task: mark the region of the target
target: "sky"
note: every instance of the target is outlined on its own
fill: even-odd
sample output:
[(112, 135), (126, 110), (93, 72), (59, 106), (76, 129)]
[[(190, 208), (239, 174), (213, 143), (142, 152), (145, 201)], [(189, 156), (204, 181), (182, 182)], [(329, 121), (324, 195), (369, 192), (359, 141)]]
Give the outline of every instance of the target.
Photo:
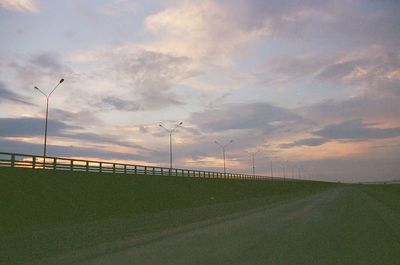
[(255, 169), (257, 174), (269, 176), (271, 159), (275, 176), (292, 176), (319, 180), (352, 182), (400, 180), (400, 15), (400, 2), (395, 0), (307, 0), (301, 1), (269, 0), (144, 0), (139, 1), (117, 0), (0, 0), (0, 151), (42, 155), (46, 99), (34, 86), (48, 94), (62, 78), (66, 79), (50, 97), (47, 148), (47, 156), (71, 157), (146, 165), (169, 166), (169, 133), (158, 124), (172, 128), (182, 121), (182, 126), (173, 131), (173, 167), (222, 171), (223, 164), (222, 151), (215, 141), (223, 145), (233, 140), (226, 148), (227, 172), (252, 173), (251, 153), (255, 153)]

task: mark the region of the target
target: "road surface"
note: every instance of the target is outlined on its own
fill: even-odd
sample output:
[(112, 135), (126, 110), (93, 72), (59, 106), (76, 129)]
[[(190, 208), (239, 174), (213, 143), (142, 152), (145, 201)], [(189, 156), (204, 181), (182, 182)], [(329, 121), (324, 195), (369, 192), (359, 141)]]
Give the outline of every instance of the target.
[(39, 264), (126, 265), (133, 264), (144, 265), (161, 264), (165, 265), (194, 264), (244, 264), (372, 264), (376, 265), (387, 264), (400, 264), (400, 215), (356, 188), (349, 186), (327, 190), (299, 200), (259, 208), (233, 215), (214, 219), (199, 223), (155, 233), (138, 238), (123, 240), (42, 260)]

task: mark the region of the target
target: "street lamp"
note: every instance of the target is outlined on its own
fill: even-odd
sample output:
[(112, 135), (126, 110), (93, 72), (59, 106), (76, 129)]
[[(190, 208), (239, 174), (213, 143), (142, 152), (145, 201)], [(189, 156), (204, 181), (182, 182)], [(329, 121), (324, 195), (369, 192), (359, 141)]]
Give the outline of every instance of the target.
[(286, 176), (286, 169), (285, 171), (286, 164), (290, 161), (287, 160), (282, 162), (281, 163), (281, 164), (283, 168), (283, 179), (285, 182)]
[(273, 179), (273, 161), (271, 157), (270, 163), (270, 167), (271, 179)]
[[(292, 178), (295, 179), (296, 177), (296, 168), (298, 173), (299, 171), (299, 166), (297, 164), (293, 166), (292, 171), (293, 169), (292, 174)], [(297, 175), (297, 179), (300, 179), (299, 175), (298, 177)]]
[(36, 86), (34, 88), (46, 97), (46, 110), (45, 129), (44, 146), (43, 163), (43, 168), (45, 168), (46, 155), (47, 141), (47, 137), (48, 119), (48, 113), (49, 103), (49, 99), (51, 95), (64, 80), (65, 79), (60, 79), (59, 83), (57, 84), (49, 94), (45, 94), (41, 89)]
[(233, 140), (230, 140), (229, 142), (224, 145), (221, 144), (217, 141), (215, 141), (216, 144), (221, 147), (223, 152), (224, 168), (224, 175), (226, 172), (226, 162), (225, 149), (227, 146), (233, 142)]
[(247, 152), (251, 155), (252, 159), (252, 165), (253, 177), (255, 174), (255, 155), (260, 151), (255, 151), (257, 152)]
[[(265, 158), (269, 161), (270, 165), (270, 174), (272, 180), (273, 178), (273, 159), (276, 157), (272, 157), (266, 156)], [(268, 168), (267, 170), (267, 176), (268, 174)]]
[(297, 166), (296, 165), (292, 165), (292, 179), (295, 179), (295, 169)]
[(170, 129), (169, 129), (165, 127), (160, 123), (159, 126), (163, 128), (169, 133), (170, 143), (170, 169), (172, 169), (172, 134), (174, 130), (175, 130), (183, 124), (183, 122), (181, 122), (174, 127)]

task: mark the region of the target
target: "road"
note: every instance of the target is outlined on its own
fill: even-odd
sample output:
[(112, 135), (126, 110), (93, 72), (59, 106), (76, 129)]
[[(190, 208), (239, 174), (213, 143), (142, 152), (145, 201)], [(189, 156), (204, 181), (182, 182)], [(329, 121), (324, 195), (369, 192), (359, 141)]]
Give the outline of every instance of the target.
[(219, 264), (343, 264), (400, 264), (400, 215), (355, 187), (348, 186), (332, 189), (298, 200), (255, 209), (237, 214), (156, 233), (139, 238), (125, 240), (104, 245), (43, 260), (39, 264), (123, 265), (136, 264), (144, 265), (159, 264)]

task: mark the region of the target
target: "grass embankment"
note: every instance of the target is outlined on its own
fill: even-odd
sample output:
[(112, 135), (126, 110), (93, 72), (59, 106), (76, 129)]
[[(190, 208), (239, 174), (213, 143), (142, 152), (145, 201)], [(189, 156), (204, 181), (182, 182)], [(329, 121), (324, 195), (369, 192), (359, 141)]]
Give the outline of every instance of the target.
[(358, 186), (362, 191), (366, 193), (370, 196), (382, 203), (389, 208), (394, 211), (400, 214), (400, 184), (383, 184), (375, 185), (377, 184), (373, 184), (369, 185), (360, 185)]
[(244, 180), (225, 180), (173, 177), (124, 175), (92, 173), (0, 168), (0, 231), (2, 236), (0, 240), (0, 262), (7, 264), (17, 264), (67, 251), (92, 245), (195, 222), (233, 213), (284, 200), (291, 200), (311, 194), (333, 186), (332, 184), (317, 182), (248, 181)]

